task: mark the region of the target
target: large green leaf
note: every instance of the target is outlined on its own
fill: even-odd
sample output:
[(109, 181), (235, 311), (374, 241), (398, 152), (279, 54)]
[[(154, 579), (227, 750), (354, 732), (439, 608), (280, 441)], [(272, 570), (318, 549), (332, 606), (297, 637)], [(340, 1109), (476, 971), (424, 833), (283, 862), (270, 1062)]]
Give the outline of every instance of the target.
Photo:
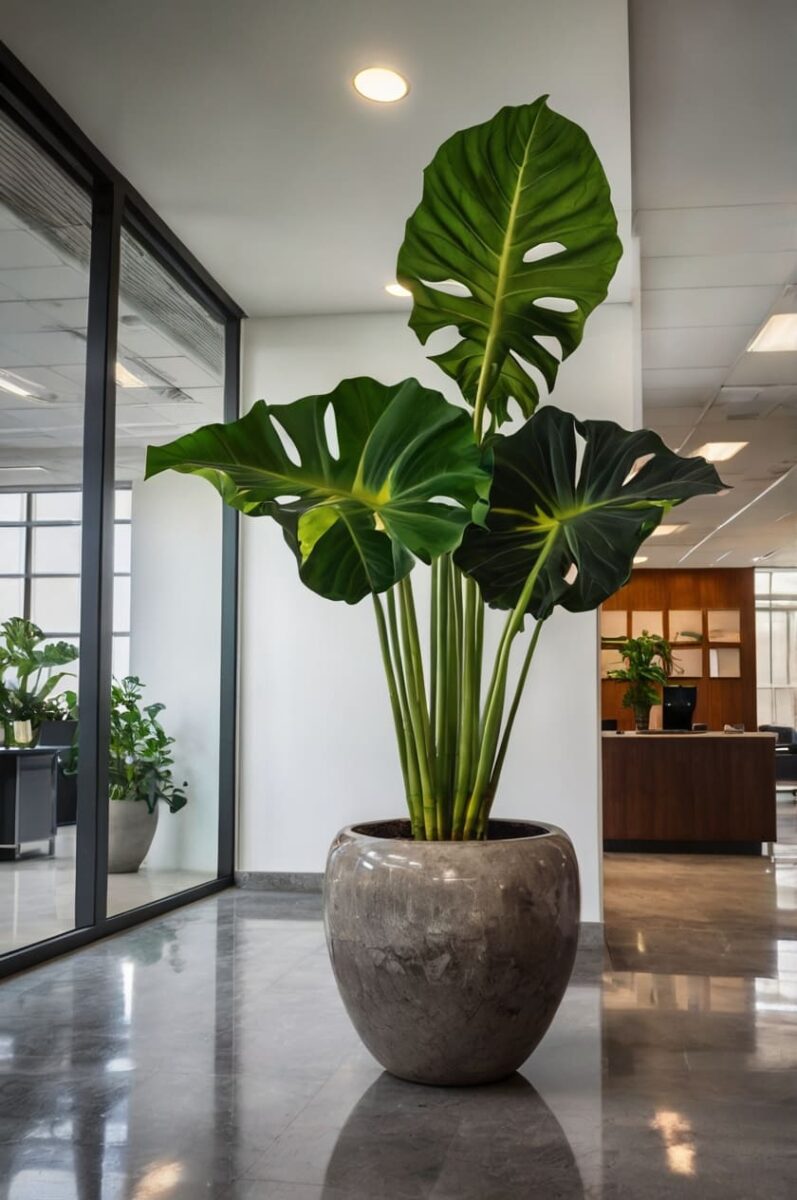
[[(351, 603), (388, 588), (411, 570), (415, 556), (425, 562), (458, 546), (468, 522), (483, 520), (490, 483), (489, 453), (477, 447), (467, 412), (411, 379), (390, 387), (365, 377), (344, 381), (332, 392), (277, 406), (260, 401), (240, 421), (204, 427), (165, 446), (148, 448), (147, 477), (168, 469), (201, 475), (214, 485), (228, 504), (248, 515), (270, 515), (279, 522), (299, 563), (301, 579), (319, 594)], [(327, 430), (333, 417), (335, 433)]]
[[(627, 581), (635, 553), (670, 508), (693, 496), (718, 492), (724, 486), (713, 466), (700, 457), (684, 458), (672, 452), (653, 431), (629, 432), (610, 421), (580, 421), (553, 406), (544, 406), (514, 435), (492, 439), (495, 463), (490, 510), (485, 527), (470, 527), (455, 558), (461, 568), (476, 579), (487, 602), (498, 608), (513, 608), (545, 546), (549, 547), (527, 609), (537, 617), (547, 616), (556, 603), (574, 612), (594, 609)], [(580, 471), (577, 465), (577, 433), (584, 441)]]
[[(500, 424), (507, 415), (507, 401), (513, 396), (528, 417), (538, 401), (538, 387), (523, 365), (538, 367), (550, 390), (554, 385), (560, 360), (539, 338), (557, 338), (564, 358), (580, 343), (586, 318), (604, 298), (622, 251), (604, 170), (584, 130), (547, 107), (545, 95), (527, 106), (502, 108), (492, 120), (456, 134), (443, 144), (425, 171), (422, 201), (410, 218), (398, 260), (398, 279), (415, 297), (410, 323), (423, 345), (435, 330), (455, 325), (463, 340), (433, 359), (458, 382), (465, 397), (481, 409), (485, 402)], [(453, 281), (470, 294), (452, 294), (436, 285)], [(564, 248), (532, 261), (525, 258), (557, 244)], [(569, 301), (568, 312), (548, 306), (560, 301)]]

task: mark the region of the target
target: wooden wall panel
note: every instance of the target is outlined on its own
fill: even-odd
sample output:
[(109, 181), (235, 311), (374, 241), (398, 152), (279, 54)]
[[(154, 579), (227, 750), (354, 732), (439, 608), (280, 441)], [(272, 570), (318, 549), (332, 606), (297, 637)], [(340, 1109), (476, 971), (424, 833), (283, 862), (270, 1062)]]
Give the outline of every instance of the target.
[[(721, 730), (725, 724), (743, 723), (749, 732), (757, 728), (754, 574), (753, 568), (731, 569), (645, 569), (634, 571), (628, 583), (602, 606), (608, 611), (625, 610), (630, 614), (634, 611), (663, 611), (665, 621), (670, 610), (701, 609), (704, 615), (703, 677), (694, 681), (685, 676), (677, 676), (673, 682), (696, 683), (698, 690), (694, 721), (706, 723), (711, 730)], [(709, 643), (706, 636), (705, 617), (707, 610), (738, 609), (740, 613), (740, 677), (736, 679), (713, 679), (709, 677)], [(620, 703), (626, 686), (619, 681), (602, 680), (602, 717), (617, 719), (620, 729), (633, 729), (633, 714)]]

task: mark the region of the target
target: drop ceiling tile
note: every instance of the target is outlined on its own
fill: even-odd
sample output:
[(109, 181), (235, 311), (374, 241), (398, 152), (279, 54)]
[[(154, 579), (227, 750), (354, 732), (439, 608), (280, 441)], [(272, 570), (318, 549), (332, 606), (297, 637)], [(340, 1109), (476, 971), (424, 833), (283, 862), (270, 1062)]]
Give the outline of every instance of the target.
[(63, 299), (46, 299), (33, 302), (31, 306), (34, 311), (42, 315), (47, 322), (47, 328), (54, 329), (67, 329), (85, 332), (87, 327), (88, 309), (87, 299), (82, 297)]
[(728, 386), (747, 386), (786, 385), (797, 384), (797, 352), (782, 352), (752, 353), (748, 352), (741, 357), (725, 381)]
[(656, 408), (643, 407), (646, 423), (652, 423), (654, 427), (671, 428), (684, 426), (690, 428), (699, 421), (702, 410), (700, 406), (679, 406), (675, 405)]
[(707, 367), (675, 368), (665, 367), (654, 369), (643, 366), (642, 374), (643, 390), (661, 388), (667, 389), (703, 387), (718, 391), (723, 382), (726, 372), (726, 367)]
[(212, 374), (205, 368), (198, 365), (185, 356), (173, 356), (171, 357), (151, 357), (147, 359), (148, 364), (155, 373), (168, 382), (180, 388), (191, 388), (218, 385), (219, 381), (218, 376)]
[(51, 328), (52, 322), (47, 319), (46, 315), (37, 311), (29, 302), (18, 300), (0, 302), (0, 335), (13, 335), (17, 333), (23, 333), (41, 331)]
[(26, 366), (23, 373), (14, 372), (14, 381), (19, 383), (23, 387), (30, 382), (33, 393), (42, 396), (46, 399), (53, 398), (83, 396), (84, 386), (82, 381), (78, 382), (55, 370), (38, 366)]
[(644, 407), (653, 409), (667, 407), (686, 407), (698, 409), (709, 402), (717, 392), (715, 388), (703, 386), (693, 386), (669, 388), (649, 386), (644, 389), (643, 398)]
[(51, 366), (55, 363), (64, 364), (79, 364), (84, 362), (86, 354), (86, 340), (73, 332), (40, 332), (0, 336), (0, 365), (11, 367), (23, 367), (27, 365)]
[(757, 254), (749, 253), (733, 253), (712, 255), (704, 253), (691, 255), (682, 253), (670, 256), (653, 256), (643, 241), (641, 264), (641, 281), (643, 290), (681, 288), (783, 286), (794, 280), (797, 269), (797, 253), (790, 251)]
[(641, 210), (636, 214), (635, 229), (641, 239), (645, 254), (649, 256), (695, 254), (732, 254), (742, 245), (749, 252), (771, 253), (781, 251), (797, 252), (797, 204), (761, 204), (688, 208), (664, 208)]
[(180, 354), (180, 348), (174, 342), (142, 323), (134, 325), (120, 325), (119, 332), (119, 344), (121, 349), (145, 358), (174, 356)]
[(0, 260), (3, 270), (12, 269), (45, 267), (62, 265), (61, 260), (45, 242), (27, 230), (19, 229), (0, 230)]
[(0, 284), (17, 296), (27, 299), (54, 299), (87, 298), (89, 285), (88, 273), (65, 265), (27, 269), (6, 269), (0, 259)]
[(0, 230), (11, 230), (24, 228), (24, 224), (19, 217), (4, 204), (0, 204)]
[(672, 289), (642, 290), (641, 315), (643, 329), (697, 326), (760, 325), (783, 292), (782, 287), (723, 288), (701, 287)]
[(745, 348), (754, 334), (756, 327), (731, 325), (707, 328), (667, 328), (642, 330), (642, 369), (695, 367), (728, 367)]

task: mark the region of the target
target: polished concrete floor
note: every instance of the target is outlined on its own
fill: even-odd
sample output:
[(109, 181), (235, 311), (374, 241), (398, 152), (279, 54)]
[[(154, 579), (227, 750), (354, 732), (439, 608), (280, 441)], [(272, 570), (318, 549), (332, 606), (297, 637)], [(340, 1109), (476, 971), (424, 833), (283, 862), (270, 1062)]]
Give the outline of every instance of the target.
[[(0, 953), (52, 937), (74, 928), (75, 908), (75, 826), (59, 828), (53, 857), (43, 854), (35, 846), (18, 861), (0, 861)], [(108, 882), (108, 913), (113, 915), (186, 889), (210, 878), (209, 874), (179, 869), (154, 869), (145, 865), (136, 873), (110, 876)]]
[(432, 1089), (406, 1084), (385, 1075), (358, 1042), (339, 1001), (328, 965), (316, 897), (278, 897), (232, 890), (8, 981), (0, 989), (0, 1200), (488, 1200), (653, 1200), (688, 1197), (710, 1200), (794, 1200), (797, 1181), (797, 847), (786, 842), (771, 859), (647, 859), (613, 855), (607, 862), (607, 950), (583, 951), (563, 1005), (546, 1039), (515, 1078), (487, 1089)]

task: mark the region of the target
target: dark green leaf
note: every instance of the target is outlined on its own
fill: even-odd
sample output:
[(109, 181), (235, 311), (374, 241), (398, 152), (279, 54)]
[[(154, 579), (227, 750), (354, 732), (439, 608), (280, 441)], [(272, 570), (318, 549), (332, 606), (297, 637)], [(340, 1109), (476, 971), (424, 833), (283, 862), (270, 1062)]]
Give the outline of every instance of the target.
[[(457, 133), (443, 144), (425, 171), (422, 202), (408, 221), (396, 271), (400, 282), (412, 292), (415, 302), (409, 323), (423, 344), (435, 330), (454, 325), (463, 340), (433, 359), (456, 381), (471, 404), (486, 402), (499, 424), (506, 418), (508, 398), (514, 398), (528, 417), (539, 399), (537, 384), (524, 367), (529, 363), (540, 370), (550, 390), (555, 384), (559, 359), (539, 338), (556, 337), (564, 358), (581, 342), (586, 318), (604, 298), (622, 251), (609, 189), (600, 161), (583, 129), (547, 107), (545, 95), (527, 106), (502, 108), (489, 122)], [(563, 248), (533, 261), (524, 261), (527, 253), (558, 244)], [(437, 285), (453, 280), (470, 294), (453, 294)]]
[[(147, 476), (169, 469), (201, 475), (214, 485), (227, 503), (248, 515), (269, 515), (279, 522), (298, 560), (302, 580), (320, 595), (354, 604), (370, 592), (380, 593), (408, 574), (416, 557), (426, 562), (457, 546), (469, 521), (483, 519), (490, 480), (488, 457), (476, 444), (467, 413), (412, 379), (389, 387), (367, 377), (343, 381), (331, 394), (310, 396), (281, 407), (258, 402), (244, 418), (226, 425), (206, 426), (166, 446), (148, 448)], [(337, 447), (329, 442), (325, 421), (334, 416)], [(278, 433), (280, 426), (294, 447), (290, 455)]]
[[(515, 435), (493, 439), (495, 466), (490, 508), (485, 529), (471, 525), (455, 558), (461, 568), (476, 579), (487, 602), (498, 608), (513, 608), (545, 544), (550, 541), (550, 550), (534, 590), (529, 609), (537, 618), (547, 616), (556, 603), (574, 612), (594, 609), (627, 581), (636, 552), (670, 508), (691, 497), (718, 492), (724, 486), (713, 466), (701, 458), (682, 458), (671, 451), (656, 434), (645, 430), (630, 432), (609, 421), (580, 421), (550, 405), (542, 407)], [(585, 440), (583, 460), (577, 472), (577, 434)]]

